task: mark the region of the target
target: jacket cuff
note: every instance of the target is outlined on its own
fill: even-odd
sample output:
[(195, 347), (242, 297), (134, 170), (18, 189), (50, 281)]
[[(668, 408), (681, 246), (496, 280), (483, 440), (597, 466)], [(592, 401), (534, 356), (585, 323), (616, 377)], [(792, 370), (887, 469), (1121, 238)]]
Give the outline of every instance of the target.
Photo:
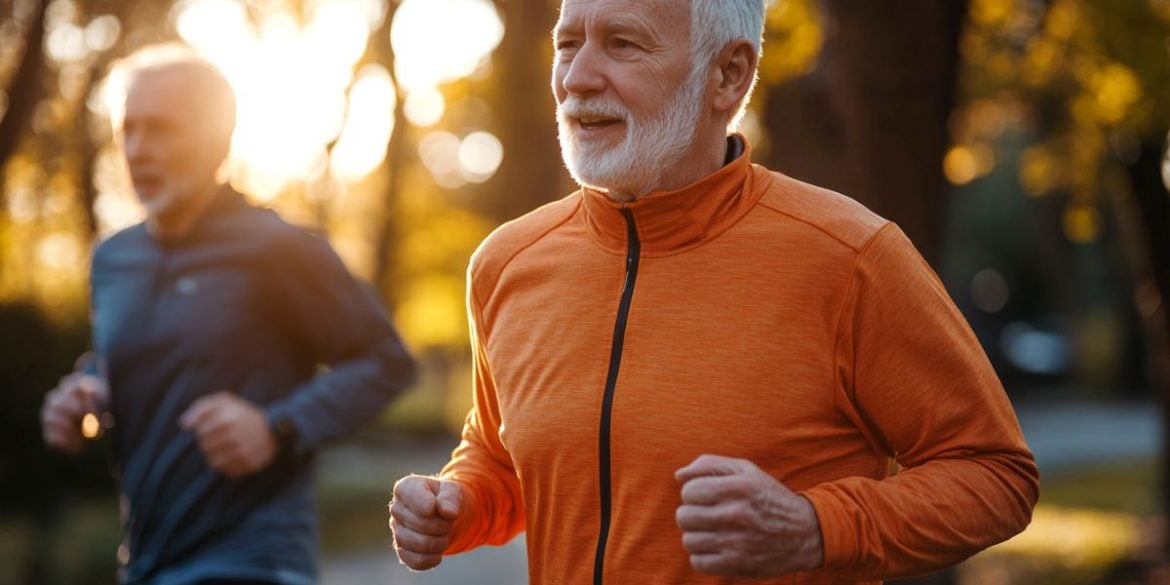
[(798, 493), (811, 502), (817, 516), (821, 532), (823, 552), (823, 562), (822, 569), (831, 570), (850, 569), (858, 556), (858, 541), (859, 527), (850, 528), (848, 516), (838, 501), (822, 485)]
[(265, 407), (266, 418), (270, 429), (279, 446), (281, 453), (289, 453), (300, 455), (314, 448), (307, 434), (308, 425), (296, 415), (295, 410), (286, 401)]

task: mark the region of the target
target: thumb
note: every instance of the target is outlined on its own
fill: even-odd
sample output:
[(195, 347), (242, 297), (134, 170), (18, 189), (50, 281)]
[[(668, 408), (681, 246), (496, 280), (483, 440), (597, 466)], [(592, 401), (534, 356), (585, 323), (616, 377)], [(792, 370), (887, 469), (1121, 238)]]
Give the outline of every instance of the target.
[(676, 480), (684, 483), (697, 477), (735, 475), (747, 471), (752, 464), (742, 459), (733, 458), (719, 455), (703, 454), (686, 466), (676, 471), (675, 476)]
[(439, 516), (448, 521), (453, 521), (457, 519), (461, 513), (463, 508), (463, 497), (462, 488), (460, 484), (454, 481), (446, 480), (441, 482), (437, 496), (437, 501), (436, 508)]
[(108, 389), (103, 381), (96, 377), (89, 375), (84, 375), (77, 382), (86, 403), (86, 411), (96, 413), (106, 410), (109, 398)]
[(195, 400), (183, 413), (178, 420), (182, 429), (189, 430), (196, 428), (206, 419), (215, 413), (219, 408), (224, 398), (225, 392), (217, 392), (200, 397)]

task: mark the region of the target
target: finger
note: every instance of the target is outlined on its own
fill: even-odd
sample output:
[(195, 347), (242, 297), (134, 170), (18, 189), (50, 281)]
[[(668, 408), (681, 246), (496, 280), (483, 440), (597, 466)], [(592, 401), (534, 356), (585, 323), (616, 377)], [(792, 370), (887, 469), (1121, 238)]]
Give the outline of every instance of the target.
[(191, 430), (199, 426), (206, 418), (211, 416), (218, 410), (219, 402), (218, 394), (212, 394), (200, 398), (194, 401), (179, 418), (180, 426), (184, 429)]
[(390, 504), (389, 511), (391, 518), (396, 524), (404, 526), (419, 533), (431, 536), (447, 536), (451, 529), (452, 523), (440, 517), (423, 517), (416, 514), (404, 505), (398, 505)]
[(441, 554), (448, 546), (450, 539), (446, 536), (433, 536), (420, 533), (398, 523), (395, 527), (394, 535), (396, 546), (400, 549), (404, 549), (419, 554)]
[(80, 380), (83, 378), (83, 374), (75, 372), (62, 377), (59, 381), (55, 391), (65, 393), (76, 390), (80, 384)]
[(80, 450), (83, 445), (79, 432), (62, 429), (54, 429), (46, 428), (43, 434), (43, 438), (46, 445), (56, 450), (71, 454)]
[(693, 478), (685, 482), (681, 490), (681, 499), (684, 504), (712, 506), (732, 500), (749, 499), (754, 496), (755, 488), (750, 481), (745, 481), (743, 476), (736, 475), (734, 476), (702, 476)]
[(85, 404), (81, 392), (75, 387), (61, 389), (50, 392), (46, 397), (43, 412), (49, 412), (56, 413), (63, 416), (75, 418), (79, 420), (85, 413)]
[(440, 481), (434, 478), (419, 476), (409, 476), (400, 480), (395, 484), (393, 492), (395, 502), (400, 502), (420, 517), (432, 517), (436, 516), (437, 494), (440, 488)]
[(232, 462), (236, 457), (231, 453), (225, 450), (219, 450), (203, 451), (205, 460), (208, 466), (221, 473), (226, 473), (230, 470)]
[(691, 554), (690, 559), (692, 567), (697, 571), (709, 575), (732, 576), (743, 574), (744, 570), (742, 563), (737, 557), (725, 552), (702, 554)]
[(57, 409), (51, 409), (45, 411), (42, 416), (42, 426), (46, 428), (63, 429), (67, 429), (78, 428), (82, 415), (81, 413), (67, 412)]
[(751, 468), (752, 464), (746, 460), (716, 455), (705, 454), (700, 456), (686, 466), (676, 471), (675, 475), (676, 481), (685, 482), (695, 477), (708, 476), (721, 476), (741, 473)]
[(209, 429), (202, 427), (195, 428), (196, 438), (199, 445), (200, 449), (206, 453), (227, 453), (238, 454), (240, 450), (238, 446), (229, 433), (214, 429)]
[(682, 539), (682, 543), (684, 547), (689, 553), (693, 555), (714, 554), (719, 553), (722, 549), (723, 540), (717, 532), (683, 532)]
[(81, 440), (75, 437), (63, 436), (46, 439), (46, 445), (59, 452), (69, 455), (76, 454), (81, 451), (83, 444)]
[(463, 507), (463, 497), (461, 485), (453, 481), (442, 481), (439, 487), (436, 506), (438, 515), (446, 520), (453, 521), (459, 517)]
[(106, 410), (108, 406), (108, 389), (103, 381), (96, 377), (91, 375), (84, 375), (79, 379), (78, 384), (82, 391), (86, 401), (87, 411), (97, 413), (102, 412)]
[(736, 526), (733, 520), (729, 517), (728, 506), (719, 506), (715, 507), (707, 506), (683, 505), (676, 510), (675, 518), (678, 526), (684, 531), (704, 532), (717, 531)]
[(442, 559), (442, 555), (432, 554), (421, 554), (401, 549), (396, 550), (400, 562), (415, 571), (424, 571), (433, 568), (441, 563)]

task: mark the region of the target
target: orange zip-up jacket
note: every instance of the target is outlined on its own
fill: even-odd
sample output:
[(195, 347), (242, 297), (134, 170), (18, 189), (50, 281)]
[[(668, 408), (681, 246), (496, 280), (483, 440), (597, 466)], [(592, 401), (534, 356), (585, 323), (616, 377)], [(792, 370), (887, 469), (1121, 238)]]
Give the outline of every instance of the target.
[(736, 579), (703, 575), (691, 568), (675, 518), (681, 487), (672, 474), (703, 453), (745, 458), (813, 502), (825, 544), (822, 570), (753, 583), (853, 583), (927, 572), (957, 562), (1024, 529), (1038, 494), (1038, 472), (1003, 389), (979, 344), (936, 276), (897, 227), (847, 198), (750, 164), (748, 151), (713, 174), (676, 192), (658, 192), (623, 205), (591, 190), (580, 191), (502, 226), (481, 245), (469, 266), (469, 306), (474, 354), (474, 402), (459, 445), (440, 476), (463, 484), (465, 512), (457, 521), (447, 555), (485, 544), (501, 544), (526, 529), (531, 584), (538, 585), (736, 583)]

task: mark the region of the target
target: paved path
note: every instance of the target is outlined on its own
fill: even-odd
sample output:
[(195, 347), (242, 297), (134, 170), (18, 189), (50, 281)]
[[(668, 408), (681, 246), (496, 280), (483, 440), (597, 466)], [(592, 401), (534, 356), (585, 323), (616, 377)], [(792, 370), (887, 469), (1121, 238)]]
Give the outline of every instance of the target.
[(416, 573), (397, 563), (390, 552), (383, 554), (375, 552), (362, 553), (325, 559), (322, 569), (321, 585), (527, 585), (524, 540), (522, 535), (504, 547), (484, 547), (468, 553), (447, 558), (438, 568), (427, 572)]

